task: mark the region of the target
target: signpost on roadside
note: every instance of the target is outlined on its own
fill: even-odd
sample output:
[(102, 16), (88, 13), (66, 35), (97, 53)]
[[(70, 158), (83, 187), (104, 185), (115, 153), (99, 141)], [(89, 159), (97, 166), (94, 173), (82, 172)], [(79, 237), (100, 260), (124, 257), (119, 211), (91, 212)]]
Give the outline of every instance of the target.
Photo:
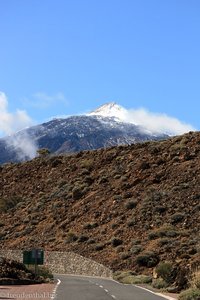
[(39, 249), (32, 249), (34, 250), (23, 251), (23, 263), (27, 265), (34, 265), (35, 267), (35, 275), (37, 275), (38, 271), (38, 265), (43, 265), (44, 263), (44, 251)]

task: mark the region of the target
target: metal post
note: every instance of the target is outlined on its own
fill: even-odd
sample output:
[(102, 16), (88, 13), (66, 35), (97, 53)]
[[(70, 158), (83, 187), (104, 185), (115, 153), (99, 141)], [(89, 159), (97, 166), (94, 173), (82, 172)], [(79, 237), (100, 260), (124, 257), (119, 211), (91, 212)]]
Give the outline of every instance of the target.
[(34, 252), (35, 256), (35, 276), (37, 276), (37, 249), (34, 249), (35, 254)]

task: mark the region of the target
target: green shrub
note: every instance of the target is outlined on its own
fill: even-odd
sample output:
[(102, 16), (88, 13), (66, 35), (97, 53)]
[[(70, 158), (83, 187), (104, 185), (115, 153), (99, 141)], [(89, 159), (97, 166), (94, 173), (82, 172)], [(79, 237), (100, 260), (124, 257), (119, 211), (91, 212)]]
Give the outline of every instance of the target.
[(174, 224), (181, 222), (184, 218), (186, 216), (182, 213), (176, 213), (172, 215), (171, 218), (171, 223)]
[(171, 239), (167, 238), (162, 238), (158, 241), (158, 245), (161, 246), (169, 244), (171, 241)]
[(84, 159), (86, 160), (82, 160), (81, 163), (81, 167), (86, 169), (90, 171), (93, 167), (94, 165), (94, 159)]
[(0, 212), (5, 212), (10, 209), (15, 207), (19, 202), (23, 201), (23, 199), (19, 197), (13, 196), (12, 197), (5, 199), (6, 198), (1, 198), (0, 201)]
[(80, 235), (77, 241), (80, 243), (87, 241), (89, 238), (88, 236), (84, 235)]
[(125, 205), (126, 209), (132, 209), (136, 207), (137, 205), (137, 201), (135, 200), (130, 200), (128, 201), (127, 201)]
[(100, 243), (101, 244), (96, 244), (94, 248), (96, 251), (100, 251), (104, 249), (105, 245)]
[(87, 244), (95, 244), (96, 243), (95, 239), (90, 238), (89, 240), (88, 238)]
[(154, 212), (161, 213), (165, 212), (166, 211), (166, 207), (160, 205), (156, 205), (154, 208)]
[(67, 231), (66, 238), (66, 243), (70, 243), (76, 241), (78, 238), (74, 232), (70, 231), (68, 233)]
[(77, 185), (73, 188), (72, 192), (72, 196), (74, 200), (78, 200), (79, 199), (85, 194), (86, 190), (86, 186), (84, 185)]
[(108, 182), (108, 177), (104, 175), (103, 177), (102, 175), (101, 179), (100, 177), (98, 182), (99, 184), (106, 183)]
[(196, 288), (200, 290), (200, 270), (195, 272), (194, 272), (191, 277), (190, 281), (190, 285), (192, 288)]
[(50, 153), (50, 151), (46, 148), (40, 148), (42, 149), (38, 149), (37, 152), (38, 156), (41, 157), (47, 157)]
[(189, 289), (182, 292), (180, 294), (178, 299), (181, 300), (199, 300), (200, 298), (200, 289), (198, 289), (192, 288), (194, 289)]
[(110, 242), (112, 243), (110, 244), (114, 247), (116, 247), (122, 244), (124, 242), (120, 239), (115, 237), (113, 237)]
[(141, 240), (137, 239), (133, 239), (131, 242), (132, 245), (140, 245), (141, 244)]
[(97, 227), (98, 225), (99, 224), (95, 222), (93, 223), (87, 223), (83, 225), (83, 228), (86, 229), (92, 229)]
[(148, 239), (151, 240), (157, 239), (159, 236), (159, 232), (157, 231), (152, 231), (148, 233)]
[(136, 225), (136, 222), (135, 218), (130, 218), (132, 219), (129, 219), (127, 223), (128, 227), (132, 227), (132, 226)]
[(125, 260), (129, 258), (130, 257), (130, 253), (128, 252), (121, 252), (120, 254), (120, 258), (123, 260)]
[(120, 226), (116, 223), (113, 223), (111, 226), (112, 229), (115, 229)]
[(135, 275), (135, 273), (131, 271), (117, 271), (113, 273), (113, 279), (118, 280), (116, 281), (122, 282), (123, 278), (124, 278), (131, 275)]
[[(47, 267), (43, 266), (38, 266), (37, 269), (37, 274), (38, 276), (42, 276), (45, 279), (51, 279), (51, 281), (54, 277), (50, 270)], [(34, 273), (35, 271), (35, 266), (34, 266), (31, 265), (27, 267), (28, 269), (29, 270)]]
[(151, 231), (150, 233), (149, 231), (148, 238), (151, 240), (158, 239), (156, 238), (169, 237), (173, 237), (171, 238), (178, 236), (179, 234), (179, 232), (172, 226), (163, 226), (161, 227)]
[(168, 287), (168, 284), (164, 279), (160, 278), (156, 278), (158, 279), (153, 279), (152, 284), (153, 287), (159, 289), (164, 289)]
[(135, 275), (135, 273), (131, 271), (125, 271), (127, 272), (121, 271), (117, 271), (119, 272), (115, 272), (113, 278), (118, 281), (124, 284), (148, 284), (152, 282), (152, 277), (147, 275)]
[(173, 274), (173, 267), (171, 263), (169, 262), (160, 262), (156, 268), (156, 271), (159, 277), (161, 277), (164, 281), (168, 283), (172, 283), (174, 281)]
[(138, 255), (136, 259), (136, 263), (141, 266), (150, 267), (154, 267), (158, 264), (159, 260), (159, 259), (156, 253), (152, 251), (147, 251), (142, 254)]
[(132, 280), (132, 284), (148, 284), (152, 282), (152, 277), (147, 275), (137, 275), (135, 276), (131, 276), (133, 277)]
[(131, 249), (130, 250), (131, 253), (134, 254), (139, 254), (142, 250), (142, 246), (140, 245), (133, 245)]

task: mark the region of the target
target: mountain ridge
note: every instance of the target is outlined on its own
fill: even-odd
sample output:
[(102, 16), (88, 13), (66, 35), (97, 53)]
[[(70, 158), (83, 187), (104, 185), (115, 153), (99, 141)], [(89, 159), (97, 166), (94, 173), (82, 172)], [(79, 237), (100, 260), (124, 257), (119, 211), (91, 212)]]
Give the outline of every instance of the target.
[(114, 146), (139, 142), (149, 140), (157, 140), (167, 138), (168, 136), (164, 134), (155, 134), (147, 132), (141, 127), (128, 122), (124, 122), (117, 116), (117, 112), (123, 112), (124, 108), (121, 107), (114, 103), (109, 103), (86, 115), (73, 116), (63, 119), (64, 118), (54, 119), (49, 121), (20, 131), (8, 137), (0, 139), (0, 164), (7, 162), (14, 162), (21, 161), (33, 158), (37, 155), (37, 149), (48, 148), (52, 154), (71, 153), (85, 150), (89, 150)]

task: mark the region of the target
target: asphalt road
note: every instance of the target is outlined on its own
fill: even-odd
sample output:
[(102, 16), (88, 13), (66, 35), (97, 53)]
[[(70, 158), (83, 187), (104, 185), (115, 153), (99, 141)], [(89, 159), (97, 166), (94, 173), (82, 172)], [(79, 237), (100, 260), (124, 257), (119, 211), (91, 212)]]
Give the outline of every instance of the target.
[(88, 277), (73, 276), (63, 275), (58, 275), (54, 277), (59, 279), (60, 283), (57, 288), (56, 295), (56, 300), (110, 300), (114, 299), (119, 300), (164, 300), (164, 298), (156, 295), (152, 293), (132, 285), (124, 285), (116, 282), (112, 280), (98, 278)]

